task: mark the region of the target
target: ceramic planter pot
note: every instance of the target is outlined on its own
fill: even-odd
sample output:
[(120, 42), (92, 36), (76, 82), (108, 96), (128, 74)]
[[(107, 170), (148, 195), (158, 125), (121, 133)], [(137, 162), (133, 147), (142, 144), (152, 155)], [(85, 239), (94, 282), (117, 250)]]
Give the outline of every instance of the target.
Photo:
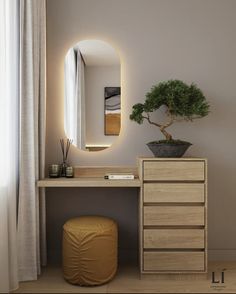
[(187, 150), (192, 144), (187, 142), (179, 143), (174, 144), (174, 143), (168, 144), (170, 143), (159, 143), (151, 142), (147, 144), (148, 148), (151, 150), (155, 157), (170, 158), (178, 158), (182, 157)]

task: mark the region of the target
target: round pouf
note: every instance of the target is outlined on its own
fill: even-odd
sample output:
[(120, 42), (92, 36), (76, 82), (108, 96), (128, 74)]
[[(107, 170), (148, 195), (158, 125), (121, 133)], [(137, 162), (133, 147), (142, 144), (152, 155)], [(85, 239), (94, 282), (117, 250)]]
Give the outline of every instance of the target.
[(113, 278), (117, 270), (117, 261), (118, 251), (117, 246), (118, 233), (116, 221), (105, 217), (95, 216), (83, 216), (77, 218), (71, 219), (66, 222), (63, 227), (63, 269), (64, 277), (69, 283), (86, 286), (100, 285), (107, 282)]

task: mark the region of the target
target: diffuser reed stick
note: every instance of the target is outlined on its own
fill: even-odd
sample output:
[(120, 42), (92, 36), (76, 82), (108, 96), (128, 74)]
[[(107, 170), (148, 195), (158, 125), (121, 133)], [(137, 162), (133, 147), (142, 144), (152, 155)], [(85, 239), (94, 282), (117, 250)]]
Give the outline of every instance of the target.
[(67, 160), (70, 148), (71, 145), (73, 141), (72, 139), (67, 139), (65, 143), (64, 139), (60, 139), (60, 143), (62, 154), (63, 159), (63, 163), (61, 165), (61, 176), (66, 176), (66, 172), (67, 162), (66, 162)]

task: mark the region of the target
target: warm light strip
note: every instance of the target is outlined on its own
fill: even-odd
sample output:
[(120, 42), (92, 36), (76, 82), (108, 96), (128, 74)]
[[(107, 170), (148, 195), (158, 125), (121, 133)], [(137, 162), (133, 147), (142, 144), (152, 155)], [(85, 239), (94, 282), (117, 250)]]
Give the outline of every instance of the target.
[(112, 145), (105, 145), (93, 144), (95, 145), (91, 144), (90, 145), (86, 145), (86, 148), (93, 147), (109, 147)]

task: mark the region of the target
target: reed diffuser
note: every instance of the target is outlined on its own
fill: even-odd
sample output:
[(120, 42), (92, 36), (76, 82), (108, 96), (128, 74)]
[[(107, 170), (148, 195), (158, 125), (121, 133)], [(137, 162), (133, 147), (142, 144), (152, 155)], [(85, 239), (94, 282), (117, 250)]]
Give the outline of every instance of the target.
[(60, 143), (62, 152), (63, 161), (61, 165), (61, 176), (64, 177), (66, 176), (66, 169), (68, 165), (67, 164), (67, 159), (69, 152), (70, 147), (73, 141), (74, 140), (69, 139), (68, 138), (65, 142), (64, 139), (60, 139)]

